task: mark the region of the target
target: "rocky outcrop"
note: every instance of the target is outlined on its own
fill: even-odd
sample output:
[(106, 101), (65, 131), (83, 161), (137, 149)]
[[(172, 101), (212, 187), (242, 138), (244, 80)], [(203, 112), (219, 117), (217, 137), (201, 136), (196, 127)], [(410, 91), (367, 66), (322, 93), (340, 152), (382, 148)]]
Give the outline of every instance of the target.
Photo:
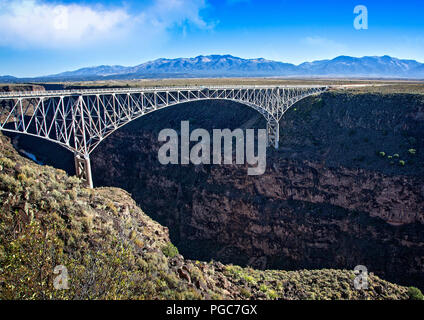
[(424, 181), (423, 177), (399, 176), (389, 176), (378, 172), (361, 169), (354, 169), (342, 167), (334, 168), (329, 168), (319, 163), (308, 161), (279, 161), (279, 159), (271, 158), (271, 167), (268, 173), (254, 181), (252, 186), (246, 186), (253, 193), (255, 189), (261, 195), (274, 199), (303, 201), (312, 203), (329, 204), (353, 211), (365, 212), (374, 217), (378, 217), (391, 224), (397, 225), (413, 223), (424, 223)]
[(23, 91), (44, 91), (45, 89), (42, 85), (24, 84), (12, 84), (8, 85), (0, 85), (0, 92)]

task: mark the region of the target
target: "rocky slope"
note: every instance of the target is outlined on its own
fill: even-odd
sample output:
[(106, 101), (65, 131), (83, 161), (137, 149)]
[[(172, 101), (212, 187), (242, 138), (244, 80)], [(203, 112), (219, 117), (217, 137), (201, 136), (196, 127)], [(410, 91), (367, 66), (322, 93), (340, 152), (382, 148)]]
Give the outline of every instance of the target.
[[(184, 259), (170, 241), (167, 228), (163, 227), (144, 214), (125, 191), (114, 188), (85, 189), (77, 178), (67, 176), (64, 171), (45, 166), (39, 166), (17, 154), (8, 139), (0, 134), (0, 201), (1, 205), (0, 224), (0, 299), (195, 299), (395, 299), (422, 298), (417, 290), (395, 285), (382, 280), (372, 274), (369, 280), (369, 289), (360, 291), (353, 289), (354, 272), (345, 270), (262, 271), (214, 262), (201, 262)], [(69, 273), (69, 290), (55, 290), (53, 286), (55, 275), (53, 271), (56, 265), (65, 265)]]

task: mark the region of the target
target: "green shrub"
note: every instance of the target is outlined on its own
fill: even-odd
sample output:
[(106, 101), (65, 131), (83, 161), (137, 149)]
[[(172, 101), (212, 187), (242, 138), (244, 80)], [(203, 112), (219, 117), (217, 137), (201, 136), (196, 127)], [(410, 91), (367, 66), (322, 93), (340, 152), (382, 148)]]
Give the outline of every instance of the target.
[(408, 290), (408, 295), (410, 300), (424, 300), (424, 297), (422, 293), (418, 288), (410, 286)]
[(240, 292), (243, 297), (247, 299), (249, 299), (251, 296), (252, 295), (250, 291), (245, 288), (241, 288)]
[(113, 213), (116, 214), (118, 213), (118, 210), (112, 201), (108, 201), (110, 202), (107, 202), (107, 207), (111, 210), (112, 210)]
[(172, 258), (179, 254), (179, 252), (177, 248), (171, 243), (169, 243), (163, 247), (162, 250), (163, 254), (167, 257)]
[(264, 284), (263, 283), (260, 287), (260, 291), (264, 292), (265, 294), (268, 290), (268, 287)]
[(242, 278), (247, 282), (251, 284), (256, 284), (256, 282), (254, 278), (255, 277), (253, 277), (249, 275), (245, 274), (241, 276), (243, 277)]
[(238, 266), (230, 265), (229, 265), (225, 267), (225, 271), (226, 275), (232, 276), (238, 278), (242, 277), (241, 276), (242, 268)]
[(13, 177), (9, 175), (5, 174), (0, 174), (0, 186), (4, 189), (14, 192), (18, 192), (21, 190), (21, 186), (19, 181), (18, 181)]
[(15, 166), (15, 162), (14, 162), (8, 158), (0, 158), (0, 165), (7, 168), (13, 168)]
[(276, 291), (272, 290), (269, 290), (267, 293), (267, 294), (269, 298), (269, 299), (274, 300), (278, 298), (278, 293), (277, 295)]
[(405, 166), (406, 162), (404, 160), (400, 160), (399, 163), (401, 166)]
[(379, 154), (381, 157), (385, 157), (386, 155), (386, 153), (384, 152), (379, 152)]
[(408, 150), (409, 154), (414, 155), (416, 155), (416, 149), (410, 149)]

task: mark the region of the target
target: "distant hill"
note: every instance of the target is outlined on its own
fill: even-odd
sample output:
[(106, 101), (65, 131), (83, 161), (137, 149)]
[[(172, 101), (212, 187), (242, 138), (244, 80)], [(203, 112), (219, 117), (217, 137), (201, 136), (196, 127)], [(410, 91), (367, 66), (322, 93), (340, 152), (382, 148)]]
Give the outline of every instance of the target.
[(163, 73), (167, 74), (178, 73), (183, 73), (193, 75), (209, 75), (213, 76), (226, 75), (276, 75), (280, 74), (289, 75), (296, 73), (296, 65), (268, 60), (262, 58), (256, 59), (244, 59), (228, 55), (211, 55), (209, 56), (200, 56), (193, 58), (165, 59), (160, 59), (142, 64), (131, 69), (134, 74), (141, 75), (151, 73)]
[(297, 65), (260, 58), (254, 59), (245, 59), (228, 55), (209, 55), (207, 56), (198, 56), (194, 58), (184, 58), (170, 59), (162, 58), (131, 67), (105, 65), (80, 69), (42, 77), (19, 79), (9, 76), (0, 77), (0, 81), (5, 82), (34, 81), (60, 81), (123, 79), (156, 78), (168, 78), (173, 77), (177, 78), (202, 77), (252, 77), (256, 76), (273, 77), (292, 77), (296, 76), (309, 77), (349, 77), (372, 78), (399, 78), (424, 79), (424, 65), (414, 60), (404, 60), (386, 56), (371, 56), (359, 58), (344, 56), (340, 56), (330, 60), (322, 60), (304, 63)]
[(0, 83), (9, 83), (18, 81), (19, 79), (15, 77), (8, 75), (3, 75), (5, 76), (0, 76)]
[(299, 67), (305, 75), (326, 76), (343, 76), (366, 77), (405, 78), (424, 78), (423, 67), (424, 65), (414, 60), (402, 60), (388, 56), (376, 57), (366, 57), (358, 58), (346, 56), (340, 56), (332, 60), (323, 60), (310, 63), (302, 63)]

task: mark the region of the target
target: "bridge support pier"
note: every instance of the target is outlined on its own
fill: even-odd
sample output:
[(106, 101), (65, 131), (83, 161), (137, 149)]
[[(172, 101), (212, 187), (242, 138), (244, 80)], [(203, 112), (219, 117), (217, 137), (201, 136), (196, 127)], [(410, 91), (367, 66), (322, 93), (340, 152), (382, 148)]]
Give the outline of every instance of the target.
[(81, 179), (88, 188), (93, 188), (93, 183), (91, 169), (90, 159), (88, 155), (87, 156), (83, 156), (79, 154), (75, 153), (74, 160), (75, 158), (75, 162), (76, 176)]
[(278, 149), (279, 145), (279, 122), (274, 119), (272, 119), (267, 122), (267, 135), (268, 147), (271, 146), (275, 148), (276, 149)]

